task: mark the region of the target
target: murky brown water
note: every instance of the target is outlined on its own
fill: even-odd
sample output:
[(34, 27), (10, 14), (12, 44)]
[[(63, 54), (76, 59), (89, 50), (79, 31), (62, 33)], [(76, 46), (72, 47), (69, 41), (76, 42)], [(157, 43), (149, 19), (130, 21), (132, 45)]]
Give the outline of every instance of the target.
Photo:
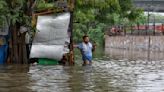
[[(0, 92), (164, 92), (164, 87), (163, 89), (164, 81), (164, 61), (144, 61), (140, 60), (136, 61), (122, 60), (114, 60), (107, 58), (103, 59), (95, 59), (94, 64), (91, 66), (82, 67), (81, 64), (78, 64), (74, 66), (39, 66), (41, 65), (35, 66), (30, 66), (29, 70), (27, 66), (13, 65), (4, 66), (0, 66)], [(81, 61), (75, 61), (78, 63), (81, 63)]]

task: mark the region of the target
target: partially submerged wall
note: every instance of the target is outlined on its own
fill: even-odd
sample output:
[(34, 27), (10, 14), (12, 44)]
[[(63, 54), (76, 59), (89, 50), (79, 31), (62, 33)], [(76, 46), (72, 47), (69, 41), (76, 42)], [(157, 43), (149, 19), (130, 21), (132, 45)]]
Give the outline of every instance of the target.
[(110, 56), (114, 57), (118, 57), (134, 59), (144, 59), (159, 60), (164, 59), (164, 36), (130, 36), (126, 35), (128, 36), (106, 36), (105, 39), (105, 50), (106, 54), (110, 54)]

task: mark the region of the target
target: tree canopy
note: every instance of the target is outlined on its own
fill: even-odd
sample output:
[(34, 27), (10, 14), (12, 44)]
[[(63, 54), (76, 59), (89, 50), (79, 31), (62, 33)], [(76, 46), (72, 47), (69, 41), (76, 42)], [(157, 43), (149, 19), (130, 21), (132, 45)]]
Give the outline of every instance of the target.
[(25, 25), (30, 26), (30, 18), (27, 14), (27, 0), (1, 0), (0, 3), (0, 20), (2, 20), (1, 22), (8, 20), (6, 21), (8, 21), (8, 25), (14, 25), (16, 22), (22, 24), (20, 25)]
[(128, 24), (132, 22), (135, 22), (142, 14), (142, 10), (137, 8), (133, 7), (133, 4), (131, 0), (76, 0), (76, 4), (74, 14), (74, 38), (76, 42), (80, 41), (78, 37), (82, 37), (82, 35), (86, 34), (90, 36), (91, 40), (95, 41), (100, 44), (102, 44), (103, 41), (102, 41), (104, 34), (104, 29), (109, 26), (116, 25), (124, 24)]

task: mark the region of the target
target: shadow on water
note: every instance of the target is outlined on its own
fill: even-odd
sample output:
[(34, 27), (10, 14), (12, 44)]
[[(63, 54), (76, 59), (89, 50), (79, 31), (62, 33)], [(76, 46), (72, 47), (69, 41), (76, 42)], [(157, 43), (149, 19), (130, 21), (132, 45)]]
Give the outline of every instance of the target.
[(98, 50), (99, 54), (95, 53), (97, 56), (94, 57), (93, 64), (92, 66), (81, 66), (82, 62), (81, 57), (78, 53), (76, 56), (76, 65), (74, 66), (61, 66), (57, 65), (53, 66), (40, 66), (42, 65), (30, 66), (31, 67), (26, 66), (14, 65), (0, 66), (0, 92), (164, 92), (164, 87), (163, 89), (164, 81), (164, 61), (161, 60), (157, 61), (138, 60), (122, 59), (112, 59), (108, 56), (104, 56), (103, 52), (102, 50), (100, 54)]

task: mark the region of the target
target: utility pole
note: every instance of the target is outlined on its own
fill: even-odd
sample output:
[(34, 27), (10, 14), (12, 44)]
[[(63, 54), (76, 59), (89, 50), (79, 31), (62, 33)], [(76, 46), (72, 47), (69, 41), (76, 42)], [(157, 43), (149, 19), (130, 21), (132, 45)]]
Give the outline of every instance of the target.
[(149, 9), (150, 11), (150, 5), (148, 5), (148, 9), (147, 18), (147, 24), (146, 35), (148, 35), (149, 31), (148, 33), (149, 29), (149, 20), (150, 14)]
[[(148, 43), (148, 60), (150, 60), (150, 51), (151, 43), (150, 45), (151, 41), (150, 34), (149, 32)], [(151, 0), (152, 2), (150, 6), (148, 6), (148, 31), (149, 29), (149, 15), (150, 17), (149, 11), (151, 7), (153, 4), (153, 0)]]
[[(147, 26), (146, 35), (148, 35), (148, 43), (147, 42), (148, 46), (147, 48), (148, 48), (147, 58), (149, 61), (150, 57), (150, 36), (149, 30), (150, 32), (149, 27), (149, 19), (150, 13), (149, 15), (150, 6), (152, 5), (148, 5), (148, 13), (147, 18), (148, 16), (147, 22)], [(149, 34), (148, 34), (148, 33), (149, 33)]]
[[(155, 28), (156, 24), (156, 21), (155, 23), (156, 18), (155, 17), (155, 13), (154, 15), (153, 26), (154, 26), (153, 29), (153, 35), (155, 35), (155, 31), (156, 27)], [(154, 0), (152, 0), (152, 5), (154, 8), (153, 12), (157, 11), (156, 10), (155, 6), (153, 4)]]
[(155, 20), (155, 16), (154, 14), (153, 26), (154, 26), (153, 29), (153, 35), (155, 35), (155, 28), (156, 30), (155, 26), (156, 28)]

